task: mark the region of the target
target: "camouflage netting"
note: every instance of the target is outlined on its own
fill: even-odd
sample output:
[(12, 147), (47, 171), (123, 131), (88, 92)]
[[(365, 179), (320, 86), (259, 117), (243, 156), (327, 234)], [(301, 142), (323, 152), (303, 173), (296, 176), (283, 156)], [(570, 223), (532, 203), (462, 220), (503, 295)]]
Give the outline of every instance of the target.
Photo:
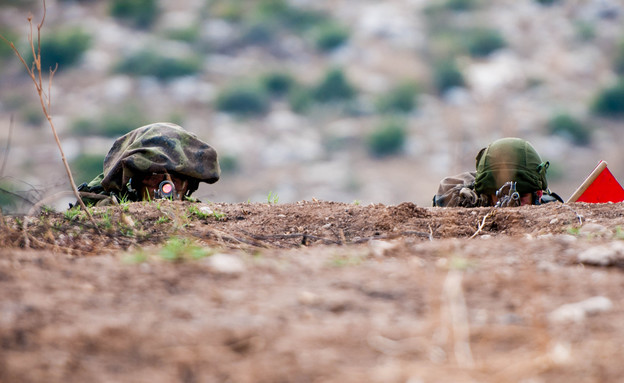
[(153, 173), (170, 173), (179, 175), (198, 182), (214, 183), (220, 179), (220, 169), (215, 149), (199, 139), (192, 133), (186, 131), (180, 126), (169, 123), (155, 123), (138, 128), (117, 139), (104, 160), (103, 173), (90, 182), (85, 189), (92, 192), (101, 192), (123, 194), (127, 191), (126, 186), (131, 178)]

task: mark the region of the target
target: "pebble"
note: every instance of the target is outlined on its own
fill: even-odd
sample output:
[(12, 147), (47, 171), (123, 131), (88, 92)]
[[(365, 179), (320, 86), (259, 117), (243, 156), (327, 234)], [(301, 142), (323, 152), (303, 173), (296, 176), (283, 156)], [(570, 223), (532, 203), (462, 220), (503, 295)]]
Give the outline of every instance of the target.
[(609, 298), (602, 296), (596, 296), (582, 301), (563, 305), (551, 312), (548, 317), (550, 321), (556, 323), (571, 322), (580, 323), (584, 321), (587, 316), (610, 311), (613, 307), (613, 303)]
[(242, 260), (235, 256), (228, 254), (221, 253), (217, 253), (205, 259), (205, 261), (212, 271), (222, 274), (231, 275), (238, 275), (244, 272), (246, 269), (245, 265)]

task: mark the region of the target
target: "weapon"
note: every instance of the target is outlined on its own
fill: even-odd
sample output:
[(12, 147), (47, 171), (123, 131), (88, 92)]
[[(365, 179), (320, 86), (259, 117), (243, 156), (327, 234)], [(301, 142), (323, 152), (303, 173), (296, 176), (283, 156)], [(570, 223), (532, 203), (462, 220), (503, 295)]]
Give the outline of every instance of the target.
[(159, 185), (158, 189), (154, 191), (154, 198), (157, 199), (172, 199), (175, 197), (176, 193), (175, 187), (172, 181), (164, 180)]
[(516, 182), (510, 181), (504, 184), (496, 193), (497, 200), (496, 207), (516, 207), (521, 205), (520, 200), (520, 196), (516, 189)]

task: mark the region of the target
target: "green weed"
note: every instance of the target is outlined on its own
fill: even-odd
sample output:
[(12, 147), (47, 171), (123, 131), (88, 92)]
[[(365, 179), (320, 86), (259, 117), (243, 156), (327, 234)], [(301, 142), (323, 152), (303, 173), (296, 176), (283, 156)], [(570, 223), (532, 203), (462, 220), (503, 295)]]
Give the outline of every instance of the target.
[(164, 224), (169, 222), (172, 220), (167, 216), (163, 216), (159, 217), (155, 223), (155, 224), (159, 225), (160, 224)]
[(198, 259), (211, 255), (212, 251), (199, 245), (192, 240), (187, 238), (173, 237), (167, 241), (167, 243), (160, 250), (158, 254), (162, 259), (169, 261), (178, 261)]
[(80, 219), (81, 217), (82, 211), (76, 208), (74, 209), (70, 209), (65, 211), (64, 214), (64, 218), (69, 221), (72, 221), (76, 219)]
[(268, 204), (277, 204), (279, 201), (279, 196), (271, 191), (270, 190), (267, 196), (267, 200)]

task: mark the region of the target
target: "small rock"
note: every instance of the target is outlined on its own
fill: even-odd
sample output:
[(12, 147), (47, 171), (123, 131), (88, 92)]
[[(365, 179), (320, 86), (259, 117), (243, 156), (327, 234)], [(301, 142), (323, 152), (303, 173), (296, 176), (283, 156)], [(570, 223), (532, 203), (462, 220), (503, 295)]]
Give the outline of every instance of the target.
[(237, 257), (232, 255), (222, 253), (218, 253), (206, 258), (206, 262), (212, 271), (223, 274), (232, 275), (236, 275), (240, 274), (244, 272), (246, 268), (243, 262)]
[(553, 224), (555, 224), (559, 221), (558, 218), (554, 218), (548, 223), (552, 225)]
[(582, 263), (600, 266), (607, 266), (615, 264), (615, 263), (624, 262), (624, 243), (617, 241), (619, 242), (611, 242), (610, 244), (589, 248), (577, 255), (578, 261)]
[(613, 303), (609, 298), (602, 296), (596, 296), (576, 303), (566, 304), (561, 306), (550, 313), (548, 317), (551, 322), (561, 323), (564, 322), (574, 322), (579, 323), (585, 320), (588, 315), (593, 315), (602, 312), (609, 312), (613, 307)]
[(389, 251), (397, 246), (397, 243), (379, 240), (372, 240), (369, 242), (369, 246), (373, 255), (377, 257), (381, 257), (385, 255)]
[(596, 236), (597, 235), (601, 236), (605, 234), (610, 232), (606, 227), (600, 224), (594, 223), (586, 223), (586, 224), (582, 226), (579, 230), (579, 234), (584, 235), (592, 235)]
[(308, 291), (301, 291), (298, 296), (298, 299), (299, 303), (306, 305), (311, 305), (316, 304), (320, 301), (320, 297), (318, 295)]
[(211, 209), (207, 206), (203, 206), (198, 209), (203, 213), (208, 215), (212, 215), (214, 213), (212, 209)]

